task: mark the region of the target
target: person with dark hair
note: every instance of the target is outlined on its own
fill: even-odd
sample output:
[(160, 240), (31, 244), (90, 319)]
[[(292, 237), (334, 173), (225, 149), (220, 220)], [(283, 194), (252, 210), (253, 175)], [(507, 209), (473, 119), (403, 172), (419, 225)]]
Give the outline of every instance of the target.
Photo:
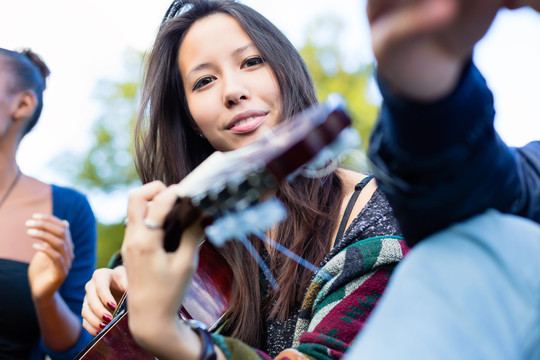
[(509, 1), (423, 0), (400, 1), (369, 0), (367, 6), (375, 55), (378, 61), (378, 79), (384, 101), (379, 120), (371, 139), (370, 157), (375, 166), (375, 175), (393, 207), (411, 251), (398, 266), (386, 291), (346, 358), (379, 359), (540, 359), (540, 146), (540, 141), (533, 141), (521, 148), (511, 148), (500, 139), (494, 128), (494, 98), (484, 79), (472, 60), (474, 45), (487, 32), (500, 8), (512, 9), (528, 5), (540, 12), (540, 0)]
[(43, 105), (43, 96), (49, 69), (37, 54), (29, 49), (18, 52), (0, 48), (0, 230), (2, 234), (0, 242), (0, 310), (0, 359), (44, 359), (46, 355), (52, 359), (72, 359), (93, 337), (83, 328), (80, 313), (84, 296), (84, 285), (91, 277), (94, 269), (96, 239), (94, 215), (86, 198), (81, 194), (71, 189), (47, 184), (23, 174), (17, 164), (16, 155), (21, 139), (37, 124)]
[(212, 334), (213, 344), (202, 338), (176, 315), (191, 279), (202, 229), (197, 224), (185, 229), (178, 250), (169, 254), (163, 249), (164, 221), (177, 197), (175, 186), (216, 150), (223, 152), (238, 149), (255, 141), (268, 129), (288, 120), (317, 102), (311, 75), (298, 52), (280, 31), (258, 12), (236, 1), (194, 0), (173, 2), (160, 28), (148, 61), (142, 96), (142, 105), (136, 129), (136, 165), (144, 185), (130, 194), (127, 226), (121, 253), (125, 265), (110, 269), (98, 269), (87, 286), (87, 306), (83, 307), (84, 327), (95, 335), (106, 326), (121, 294), (128, 289), (129, 328), (137, 342), (158, 358), (195, 359), (228, 358), (255, 359), (274, 357), (294, 359), (313, 358), (340, 358), (362, 326), (381, 294), (393, 269), (407, 251), (390, 207), (370, 176), (339, 167), (323, 177), (311, 178), (299, 175), (292, 182), (279, 185), (276, 196), (286, 207), (288, 215), (285, 220), (268, 231), (272, 239), (321, 269), (315, 273), (274, 249), (265, 247), (260, 239), (252, 239), (252, 245), (262, 256), (279, 286), (272, 287), (249, 252), (235, 242), (226, 243), (219, 251), (233, 270), (231, 305), (219, 334)]

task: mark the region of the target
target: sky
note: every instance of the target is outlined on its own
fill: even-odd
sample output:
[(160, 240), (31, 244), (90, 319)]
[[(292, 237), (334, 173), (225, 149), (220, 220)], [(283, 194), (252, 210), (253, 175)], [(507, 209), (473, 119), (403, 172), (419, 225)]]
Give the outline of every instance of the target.
[[(0, 0), (0, 47), (11, 49), (30, 47), (41, 55), (51, 70), (41, 119), (35, 129), (22, 140), (17, 159), (22, 171), (43, 181), (78, 188), (50, 164), (53, 159), (66, 152), (82, 154), (90, 148), (93, 139), (92, 126), (102, 109), (95, 99), (97, 81), (104, 80), (123, 80), (123, 56), (128, 49), (143, 51), (150, 47), (162, 17), (171, 0)], [(496, 110), (496, 127), (503, 139), (512, 146), (520, 146), (540, 136), (540, 16), (528, 8), (515, 11), (501, 11), (488, 33), (475, 49), (475, 61), (484, 74), (494, 93)], [(365, 12), (365, 0), (340, 0), (331, 2), (327, 0), (243, 0), (242, 2), (258, 10), (278, 26), (296, 46), (300, 47), (307, 24), (316, 17), (334, 15), (344, 21), (346, 30), (338, 42), (351, 63), (367, 64), (373, 61)], [(127, 192), (108, 194), (88, 193), (90, 202), (99, 220), (103, 222), (117, 221), (125, 216)], [(379, 99), (375, 88), (374, 99)]]

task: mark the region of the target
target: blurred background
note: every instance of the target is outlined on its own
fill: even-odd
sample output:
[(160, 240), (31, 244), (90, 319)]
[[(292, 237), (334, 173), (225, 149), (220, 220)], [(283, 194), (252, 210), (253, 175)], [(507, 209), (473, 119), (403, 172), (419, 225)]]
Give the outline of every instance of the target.
[[(0, 0), (0, 47), (14, 49), (29, 47), (41, 55), (51, 70), (42, 116), (36, 128), (24, 138), (17, 159), (24, 172), (43, 181), (76, 188), (87, 195), (98, 219), (98, 266), (105, 266), (111, 254), (119, 249), (123, 234), (121, 223), (125, 215), (128, 190), (140, 184), (133, 167), (131, 145), (132, 124), (138, 103), (138, 90), (144, 53), (151, 45), (162, 17), (170, 4), (170, 0)], [(333, 2), (322, 0), (242, 0), (248, 5), (263, 13), (284, 32), (303, 55), (314, 76), (320, 100), (331, 92), (341, 92), (347, 99), (357, 128), (364, 140), (362, 151), (366, 149), (368, 136), (377, 114), (380, 98), (373, 80), (374, 67), (365, 12), (365, 0), (341, 0)], [(496, 126), (503, 139), (509, 144), (518, 146), (540, 137), (540, 108), (537, 103), (540, 99), (540, 16), (526, 8), (515, 12), (501, 11), (493, 27), (477, 47), (474, 58), (495, 93), (497, 115)]]

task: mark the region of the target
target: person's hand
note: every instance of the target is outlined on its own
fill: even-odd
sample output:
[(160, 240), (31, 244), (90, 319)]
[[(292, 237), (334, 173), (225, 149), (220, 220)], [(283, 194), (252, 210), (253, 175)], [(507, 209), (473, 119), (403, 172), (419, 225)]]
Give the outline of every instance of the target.
[(60, 219), (52, 215), (42, 214), (34, 214), (32, 218), (26, 222), (27, 233), (37, 241), (32, 245), (36, 251), (30, 262), (28, 269), (28, 275), (31, 292), (34, 301), (47, 301), (51, 299), (55, 293), (60, 287), (70, 271), (74, 257), (74, 248), (68, 222)]
[(94, 336), (98, 333), (113, 319), (112, 314), (119, 304), (119, 300), (127, 290), (127, 280), (126, 271), (124, 266), (119, 266), (113, 269), (102, 268), (95, 271), (90, 281), (88, 281), (85, 287), (86, 292), (81, 313), (83, 320), (83, 327)]
[(379, 74), (392, 91), (399, 95), (422, 101), (429, 101), (442, 97), (451, 91), (458, 81), (464, 64), (471, 56), (474, 45), (487, 31), (499, 9), (507, 4), (508, 0), (391, 0), (368, 0), (367, 11), (371, 30), (373, 51), (378, 63)]
[[(204, 231), (198, 222), (183, 230), (179, 248), (173, 252), (166, 252), (163, 243), (165, 233), (162, 227), (177, 198), (174, 185), (167, 188), (163, 183), (155, 181), (130, 192), (128, 204), (128, 223), (121, 251), (123, 261), (126, 268), (129, 287), (128, 302), (129, 324), (130, 330), (136, 340), (146, 348), (154, 353), (166, 352), (169, 345), (165, 339), (170, 340), (178, 335), (178, 312), (198, 263), (198, 248)], [(193, 342), (186, 347), (193, 346)]]

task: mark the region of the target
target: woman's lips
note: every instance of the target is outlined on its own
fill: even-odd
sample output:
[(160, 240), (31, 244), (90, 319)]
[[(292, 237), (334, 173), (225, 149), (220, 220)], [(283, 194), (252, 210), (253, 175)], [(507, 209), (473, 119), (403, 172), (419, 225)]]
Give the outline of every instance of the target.
[(258, 114), (254, 115), (248, 116), (236, 121), (233, 124), (229, 129), (232, 133), (242, 134), (251, 132), (258, 128), (266, 119), (266, 115), (262, 114)]

